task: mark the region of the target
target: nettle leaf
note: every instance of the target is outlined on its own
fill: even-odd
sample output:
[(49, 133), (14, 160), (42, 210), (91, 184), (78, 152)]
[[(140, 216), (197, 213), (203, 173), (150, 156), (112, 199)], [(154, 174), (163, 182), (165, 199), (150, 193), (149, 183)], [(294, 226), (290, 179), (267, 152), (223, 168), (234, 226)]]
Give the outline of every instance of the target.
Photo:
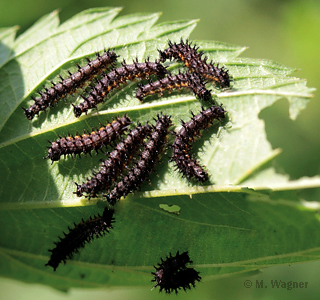
[[(0, 220), (1, 226), (0, 243), (1, 275), (24, 281), (47, 284), (62, 290), (77, 286), (86, 287), (150, 285), (152, 266), (169, 253), (188, 250), (196, 268), (204, 278), (216, 277), (252, 271), (271, 265), (318, 260), (320, 247), (318, 206), (300, 200), (295, 191), (320, 186), (320, 177), (290, 181), (286, 175), (276, 173), (271, 161), (280, 153), (280, 149), (273, 149), (267, 139), (263, 121), (258, 116), (261, 110), (284, 98), (289, 101), (290, 117), (294, 120), (312, 96), (310, 88), (306, 87), (306, 81), (289, 76), (294, 70), (268, 60), (237, 58), (246, 48), (213, 41), (195, 41), (209, 58), (226, 66), (234, 80), (232, 89), (224, 91), (211, 87), (218, 103), (222, 103), (228, 112), (227, 121), (209, 128), (195, 144), (194, 151), (202, 164), (206, 164), (211, 180), (207, 186), (186, 182), (168, 161), (170, 148), (151, 178), (151, 184), (145, 184), (140, 191), (116, 204), (115, 228), (103, 238), (93, 241), (55, 272), (44, 264), (48, 261), (53, 244), (67, 227), (102, 211), (96, 201), (78, 198), (73, 194), (75, 187), (74, 182), (83, 182), (105, 156), (101, 154), (86, 158), (64, 159), (54, 163), (43, 159), (46, 154), (47, 140), (54, 140), (60, 135), (88, 130), (118, 115), (128, 114), (135, 122), (151, 120), (159, 112), (170, 114), (176, 127), (180, 127), (180, 119), (189, 120), (191, 111), (198, 112), (203, 104), (191, 94), (183, 91), (149, 98), (142, 104), (133, 96), (137, 83), (132, 83), (113, 93), (99, 109), (77, 119), (73, 115), (70, 103), (81, 100), (71, 96), (54, 108), (49, 109), (31, 122), (26, 119), (21, 108), (33, 103), (31, 97), (59, 75), (65, 76), (67, 69), (76, 70), (75, 64), (84, 65), (86, 57), (93, 58), (95, 52), (110, 48), (129, 62), (133, 59), (158, 59), (157, 49), (166, 49), (168, 39), (179, 42), (181, 38), (187, 39), (197, 21), (179, 21), (155, 25), (160, 14), (138, 14), (116, 18), (120, 8), (87, 10), (60, 25), (56, 12), (45, 16), (20, 37), (14, 39), (17, 28), (1, 29), (0, 60), (0, 137), (1, 187)], [(170, 69), (176, 73), (182, 65), (172, 62)]]

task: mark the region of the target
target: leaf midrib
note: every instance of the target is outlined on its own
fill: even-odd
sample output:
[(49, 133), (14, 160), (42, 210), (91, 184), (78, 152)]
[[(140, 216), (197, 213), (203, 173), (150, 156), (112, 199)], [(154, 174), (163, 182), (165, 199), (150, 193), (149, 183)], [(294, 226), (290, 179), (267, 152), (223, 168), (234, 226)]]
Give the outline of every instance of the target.
[[(254, 89), (249, 91), (245, 90), (244, 91), (222, 92), (218, 94), (219, 99), (222, 99), (238, 97), (250, 95), (272, 95), (286, 97), (291, 97), (312, 98), (313, 94), (306, 92), (295, 92), (272, 90), (258, 89)], [(194, 96), (188, 97), (181, 97), (177, 99), (152, 103), (145, 103), (138, 106), (119, 108), (121, 109), (115, 109), (99, 111), (99, 115), (104, 115), (121, 113), (125, 113), (129, 111), (134, 111), (138, 110), (158, 108), (158, 107), (176, 104), (181, 103), (188, 101), (188, 102), (197, 101)], [(73, 120), (69, 121), (57, 126), (47, 128), (43, 130), (40, 130), (11, 139), (5, 142), (0, 144), (0, 149), (4, 147), (9, 146), (20, 141), (25, 139), (29, 137), (34, 137), (47, 132), (52, 131), (57, 129), (83, 120), (89, 118), (94, 117), (97, 113), (92, 113), (77, 119), (75, 117)]]

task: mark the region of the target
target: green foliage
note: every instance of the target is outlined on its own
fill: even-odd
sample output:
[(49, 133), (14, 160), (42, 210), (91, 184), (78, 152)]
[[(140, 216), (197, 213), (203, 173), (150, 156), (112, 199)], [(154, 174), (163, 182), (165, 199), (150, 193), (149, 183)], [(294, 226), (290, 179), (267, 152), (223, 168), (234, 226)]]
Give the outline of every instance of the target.
[[(30, 96), (61, 74), (77, 63), (84, 65), (84, 57), (93, 57), (95, 52), (114, 47), (117, 54), (128, 61), (136, 57), (140, 60), (147, 58), (154, 59), (158, 57), (157, 49), (165, 49), (168, 39), (175, 41), (187, 38), (196, 25), (196, 21), (179, 21), (155, 25), (159, 14), (139, 14), (115, 18), (120, 9), (90, 9), (60, 25), (56, 12), (45, 16), (19, 38), (14, 39), (16, 28), (0, 30), (0, 100), (0, 142), (1, 183), (0, 222), (1, 226), (0, 245), (1, 275), (29, 282), (43, 283), (61, 289), (78, 286), (85, 287), (136, 285), (149, 285), (151, 267), (170, 252), (189, 250), (196, 267), (204, 277), (250, 272), (271, 265), (315, 260), (319, 258), (320, 237), (316, 233), (320, 228), (317, 203), (312, 206), (299, 198), (296, 191), (320, 186), (320, 177), (289, 181), (288, 176), (277, 173), (273, 165), (273, 158), (280, 153), (280, 149), (272, 149), (267, 139), (263, 122), (259, 117), (260, 112), (280, 99), (288, 99), (290, 117), (294, 120), (312, 96), (311, 89), (306, 87), (306, 81), (289, 76), (294, 70), (268, 60), (237, 58), (246, 48), (213, 41), (196, 41), (209, 58), (226, 66), (234, 80), (232, 90), (221, 91), (212, 86), (217, 102), (223, 104), (228, 113), (226, 122), (211, 127), (195, 145), (194, 149), (202, 163), (206, 165), (210, 175), (210, 185), (205, 186), (189, 183), (176, 172), (173, 165), (168, 163), (169, 149), (151, 180), (151, 184), (143, 186), (141, 191), (116, 204), (115, 229), (106, 236), (91, 243), (64, 266), (60, 266), (55, 273), (44, 265), (50, 256), (48, 250), (67, 227), (102, 211), (93, 200), (79, 199), (73, 194), (75, 187), (74, 182), (81, 182), (86, 179), (103, 154), (81, 159), (70, 158), (54, 163), (42, 159), (46, 154), (47, 140), (55, 140), (57, 136), (94, 127), (117, 115), (128, 114), (134, 121), (147, 122), (160, 111), (172, 115), (175, 126), (179, 126), (180, 119), (188, 120), (191, 111), (198, 112), (202, 103), (189, 93), (180, 92), (149, 98), (142, 105), (134, 96), (135, 82), (114, 93), (98, 109), (79, 119), (74, 118), (70, 104), (76, 99), (68, 98), (67, 102), (47, 111), (31, 122), (26, 119), (20, 107), (31, 103)], [(172, 72), (177, 72), (181, 65), (175, 63), (169, 66)], [(171, 204), (176, 208), (170, 211)]]

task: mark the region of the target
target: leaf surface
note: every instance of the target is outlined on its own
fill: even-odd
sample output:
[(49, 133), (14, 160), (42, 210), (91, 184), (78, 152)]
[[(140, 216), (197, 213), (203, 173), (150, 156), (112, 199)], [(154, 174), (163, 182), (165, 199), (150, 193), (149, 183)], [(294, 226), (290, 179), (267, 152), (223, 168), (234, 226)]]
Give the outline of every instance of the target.
[[(60, 25), (56, 12), (45, 16), (14, 41), (16, 28), (0, 29), (0, 97), (1, 101), (0, 118), (0, 194), (0, 220), (1, 226), (0, 245), (1, 275), (25, 281), (43, 283), (63, 290), (73, 287), (93, 287), (149, 284), (153, 266), (170, 252), (188, 250), (196, 267), (204, 277), (238, 274), (277, 264), (300, 262), (319, 259), (320, 237), (316, 234), (320, 227), (317, 211), (318, 203), (311, 205), (298, 197), (296, 191), (320, 186), (320, 177), (304, 178), (291, 182), (286, 175), (277, 173), (272, 161), (282, 150), (272, 148), (266, 137), (264, 122), (258, 117), (261, 111), (283, 98), (288, 100), (291, 119), (295, 119), (310, 99), (312, 90), (306, 86), (306, 81), (289, 76), (294, 70), (271, 61), (238, 57), (246, 48), (213, 41), (195, 41), (210, 59), (225, 66), (233, 77), (232, 89), (223, 91), (209, 85), (218, 103), (222, 103), (229, 114), (224, 122), (214, 124), (195, 144), (193, 150), (196, 156), (207, 167), (211, 181), (205, 186), (186, 181), (167, 160), (172, 152), (169, 148), (151, 179), (151, 184), (145, 184), (140, 191), (116, 204), (115, 227), (108, 235), (89, 244), (55, 272), (43, 265), (50, 259), (48, 250), (67, 227), (102, 211), (101, 204), (76, 197), (74, 182), (83, 182), (105, 156), (101, 154), (79, 159), (62, 159), (54, 164), (42, 158), (46, 155), (47, 140), (54, 140), (60, 135), (88, 130), (118, 115), (128, 114), (134, 121), (144, 123), (161, 111), (172, 116), (175, 127), (180, 128), (180, 119), (189, 120), (191, 110), (196, 113), (205, 105), (188, 92), (182, 91), (148, 98), (142, 104), (133, 96), (137, 83), (132, 83), (113, 93), (95, 110), (78, 119), (74, 117), (70, 103), (82, 101), (71, 96), (54, 108), (49, 109), (31, 122), (26, 119), (21, 108), (31, 104), (31, 97), (44, 86), (50, 86), (49, 80), (57, 81), (57, 75), (66, 76), (66, 69), (76, 70), (75, 64), (84, 65), (85, 57), (93, 58), (95, 53), (111, 47), (126, 61), (158, 58), (158, 49), (165, 49), (168, 39), (178, 42), (182, 36), (186, 40), (198, 21), (180, 21), (155, 24), (160, 14), (140, 14), (117, 17), (120, 8), (88, 9)], [(183, 66), (175, 62), (167, 64), (172, 72), (177, 72)]]

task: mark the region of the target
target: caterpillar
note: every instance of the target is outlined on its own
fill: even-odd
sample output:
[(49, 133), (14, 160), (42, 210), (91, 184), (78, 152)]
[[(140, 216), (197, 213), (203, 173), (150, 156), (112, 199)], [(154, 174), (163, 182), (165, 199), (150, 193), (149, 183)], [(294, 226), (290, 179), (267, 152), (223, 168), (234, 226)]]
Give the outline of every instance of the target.
[(94, 176), (85, 183), (81, 185), (76, 183), (77, 189), (75, 193), (80, 198), (85, 192), (88, 196), (90, 198), (96, 197), (97, 193), (108, 189), (114, 181), (120, 174), (123, 170), (125, 166), (129, 164), (133, 158), (133, 156), (137, 151), (143, 144), (143, 140), (150, 134), (152, 129), (150, 125), (147, 124), (143, 126), (139, 125), (128, 134), (126, 138), (117, 145), (115, 149), (109, 154), (109, 158), (102, 163), (102, 167), (98, 172), (93, 174)]
[(48, 158), (52, 160), (52, 163), (59, 160), (62, 155), (79, 155), (82, 153), (86, 154), (91, 152), (93, 150), (97, 151), (102, 148), (106, 146), (120, 137), (131, 123), (131, 119), (126, 115), (120, 118), (118, 117), (110, 123), (105, 126), (101, 125), (99, 130), (92, 129), (91, 133), (87, 134), (84, 130), (84, 135), (69, 136), (63, 137), (59, 136), (59, 139), (53, 142), (47, 141), (52, 145), (48, 149), (48, 154), (44, 159)]
[(169, 255), (164, 261), (161, 257), (161, 263), (158, 263), (158, 267), (154, 266), (156, 271), (151, 273), (155, 278), (151, 281), (156, 283), (153, 288), (159, 286), (159, 293), (163, 290), (167, 293), (175, 292), (177, 294), (181, 287), (185, 292), (187, 289), (191, 289), (191, 286), (195, 287), (195, 281), (201, 281), (201, 277), (199, 276), (199, 272), (192, 268), (188, 268), (186, 264), (193, 263), (189, 256), (188, 251), (184, 252), (180, 255), (178, 250), (176, 256)]
[(202, 100), (209, 101), (211, 98), (210, 90), (207, 90), (201, 78), (195, 73), (179, 73), (180, 74), (174, 75), (170, 74), (166, 77), (157, 81), (149, 83), (145, 85), (138, 85), (138, 89), (136, 93), (136, 97), (141, 101), (146, 97), (153, 94), (157, 93), (162, 96), (164, 91), (167, 90), (170, 94), (173, 89), (177, 89), (184, 88), (191, 89), (194, 93), (196, 95)]
[(213, 106), (205, 110), (202, 107), (202, 111), (197, 115), (192, 114), (191, 120), (186, 123), (182, 121), (182, 128), (178, 132), (173, 143), (172, 147), (173, 151), (171, 161), (175, 162), (177, 168), (183, 175), (189, 179), (194, 178), (198, 181), (203, 182), (208, 181), (208, 174), (198, 162), (192, 157), (190, 153), (191, 147), (190, 143), (194, 141), (196, 137), (200, 137), (200, 131), (206, 128), (216, 119), (220, 120), (220, 119), (225, 117), (225, 110), (220, 106)]
[(222, 88), (230, 87), (230, 83), (232, 80), (229, 75), (228, 71), (223, 67), (220, 68), (218, 63), (215, 67), (213, 62), (207, 62), (208, 58), (206, 55), (203, 59), (202, 57), (204, 53), (203, 51), (196, 52), (200, 48), (195, 45), (192, 48), (192, 43), (187, 41), (185, 42), (181, 39), (180, 44), (168, 42), (169, 47), (163, 51), (159, 50), (158, 51), (160, 55), (160, 62), (164, 62), (168, 59), (172, 59), (173, 58), (183, 62), (190, 72), (193, 72), (206, 79), (215, 83)]
[(51, 266), (55, 271), (59, 265), (63, 261), (65, 264), (67, 258), (71, 258), (73, 254), (78, 252), (80, 248), (84, 248), (85, 244), (91, 241), (95, 238), (98, 238), (109, 232), (109, 230), (113, 228), (114, 218), (113, 219), (114, 209), (105, 208), (103, 214), (98, 216), (90, 217), (87, 221), (82, 220), (79, 224), (75, 224), (73, 229), (68, 228), (70, 232), (64, 234), (63, 238), (59, 237), (59, 241), (55, 243), (55, 248), (50, 250), (51, 256), (46, 266)]
[(160, 158), (164, 150), (168, 133), (168, 130), (172, 123), (171, 121), (171, 117), (166, 115), (159, 116), (158, 114), (156, 124), (147, 143), (145, 144), (144, 149), (139, 159), (135, 165), (131, 170), (114, 188), (110, 193), (105, 196), (107, 201), (112, 205), (123, 196), (125, 196), (134, 191), (138, 189), (145, 180), (146, 180)]
[(102, 77), (92, 89), (86, 97), (82, 97), (84, 101), (77, 106), (73, 105), (74, 107), (74, 114), (76, 118), (80, 117), (82, 113), (87, 113), (89, 109), (96, 108), (98, 103), (104, 102), (104, 98), (112, 91), (117, 88), (119, 88), (128, 81), (132, 81), (138, 78), (143, 79), (148, 78), (152, 75), (156, 75), (157, 77), (162, 78), (167, 74), (166, 68), (159, 62), (150, 62), (148, 58), (144, 63), (139, 63), (136, 59), (136, 62), (132, 64), (127, 64), (124, 60), (121, 67), (115, 69)]
[(83, 86), (87, 81), (100, 74), (105, 70), (111, 65), (112, 66), (116, 61), (118, 56), (115, 53), (115, 52), (109, 49), (102, 54), (96, 53), (96, 59), (92, 60), (87, 58), (88, 64), (82, 67), (78, 66), (78, 71), (73, 74), (69, 71), (69, 76), (65, 80), (60, 76), (61, 81), (57, 83), (52, 83), (52, 88), (45, 88), (45, 92), (39, 92), (40, 97), (31, 97), (35, 102), (28, 108), (23, 108), (25, 115), (27, 119), (32, 120), (34, 116), (39, 114), (40, 111), (45, 111), (47, 107), (52, 106), (57, 103), (59, 99), (66, 97), (67, 94), (71, 94), (75, 92), (79, 88)]

